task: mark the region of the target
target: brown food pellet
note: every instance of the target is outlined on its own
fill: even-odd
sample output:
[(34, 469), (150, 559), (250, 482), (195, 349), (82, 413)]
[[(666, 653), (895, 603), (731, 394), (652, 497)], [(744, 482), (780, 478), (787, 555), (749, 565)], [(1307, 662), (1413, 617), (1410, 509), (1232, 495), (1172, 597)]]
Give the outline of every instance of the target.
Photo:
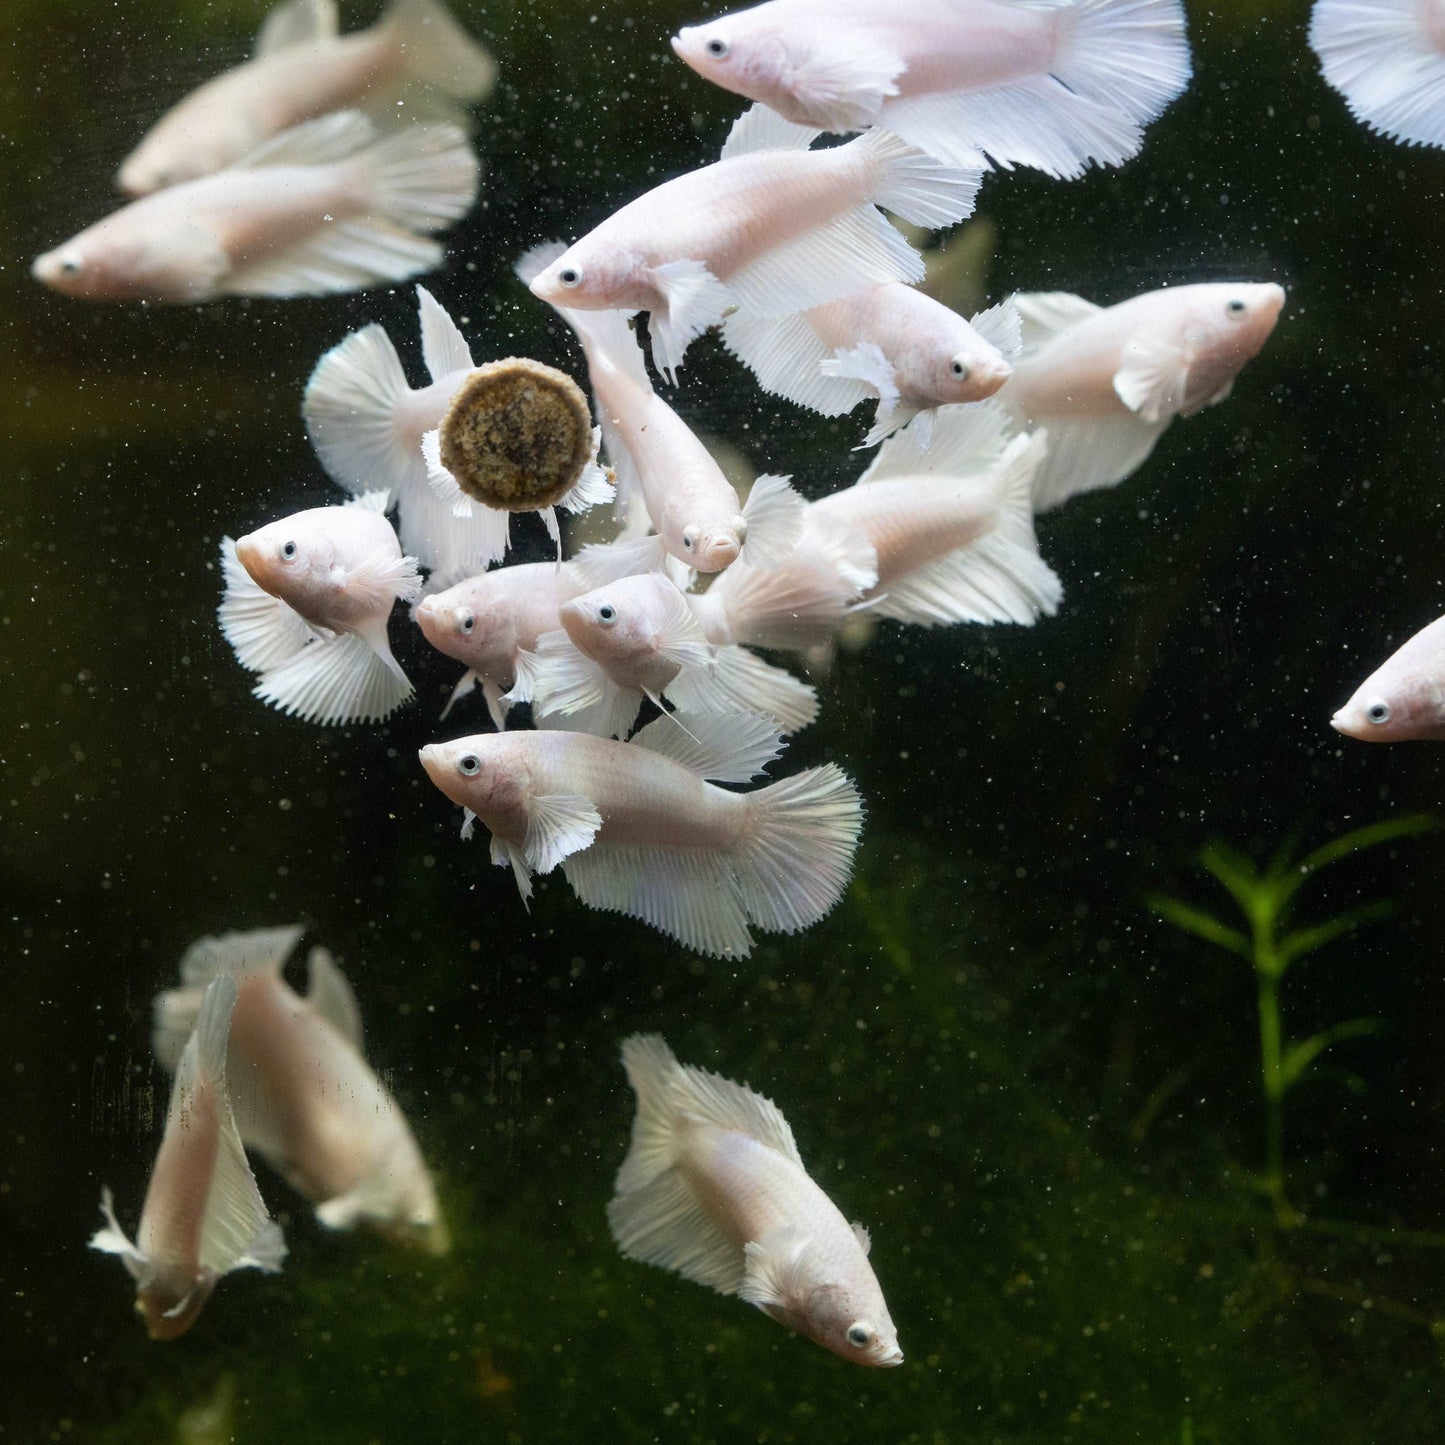
[(585, 395), (569, 375), (527, 358), (509, 358), (488, 363), (472, 373), (455, 395), (440, 427), (440, 458), (465, 494), (496, 509), (527, 512), (555, 504), (575, 486), (593, 453), (591, 416)]

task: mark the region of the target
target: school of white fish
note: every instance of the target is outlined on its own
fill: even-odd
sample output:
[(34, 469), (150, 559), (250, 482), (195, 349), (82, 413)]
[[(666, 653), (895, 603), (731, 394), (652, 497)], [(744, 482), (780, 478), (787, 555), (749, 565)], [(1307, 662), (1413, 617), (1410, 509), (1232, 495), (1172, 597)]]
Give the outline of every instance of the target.
[[(518, 241), (517, 276), (577, 337), (591, 386), (599, 447), (564, 509), (615, 499), (617, 535), (553, 561), (507, 565), (512, 517), (466, 495), (441, 462), (437, 428), (477, 363), (460, 329), (429, 290), (417, 287), (424, 386), (413, 387), (391, 338), (374, 323), (339, 341), (317, 362), (301, 407), (321, 467), (350, 499), (271, 520), (221, 545), (220, 629), (262, 701), (309, 724), (379, 724), (416, 696), (388, 637), (395, 602), (407, 603), (426, 643), (465, 668), (439, 717), (481, 701), (477, 730), (421, 749), (426, 774), (531, 904), (534, 876), (559, 870), (581, 903), (643, 921), (701, 955), (745, 959), (757, 930), (793, 935), (830, 913), (848, 884), (864, 815), (859, 791), (835, 763), (770, 776), (785, 743), (819, 715), (816, 687), (759, 650), (817, 662), (860, 615), (924, 627), (1039, 622), (1059, 609), (1064, 591), (1035, 538), (1035, 514), (1135, 474), (1174, 419), (1222, 402), (1280, 320), (1286, 293), (1272, 281), (1187, 283), (1103, 306), (1067, 292), (1015, 293), (967, 319), (922, 292), (923, 258), (888, 216), (940, 231), (970, 215), (982, 185), (1019, 166), (1062, 180), (1136, 157), (1147, 127), (1191, 81), (1182, 0), (772, 0), (680, 30), (671, 48), (698, 75), (749, 101), (713, 162), (658, 184), (573, 241)], [(435, 234), (470, 210), (480, 185), (468, 110), (494, 83), (492, 58), (436, 0), (396, 0), (372, 29), (341, 35), (334, 0), (286, 0), (265, 21), (252, 59), (212, 79), (161, 117), (121, 165), (116, 182), (132, 201), (33, 262), (38, 281), (83, 300), (197, 303), (228, 295), (281, 298), (393, 284), (441, 265)], [(313, 1205), (321, 1224), (448, 1248), (437, 1191), (405, 1116), (365, 1056), (357, 999), (327, 951), (312, 948), (304, 998), (282, 976), (303, 934), (300, 925), (199, 939), (155, 1004), (153, 1045), (175, 1088), (133, 1243), (105, 1191), (94, 1247), (122, 1257), (150, 1335), (169, 1340), (190, 1328), (222, 1274), (280, 1268), (287, 1252), (246, 1158), (249, 1147)], [(783, 1114), (750, 1088), (678, 1062), (658, 1036), (632, 1035), (621, 1047), (637, 1115), (607, 1217), (621, 1253), (737, 1296), (848, 1361), (890, 1367), (904, 1359), (861, 1225), (851, 1223), (809, 1177)], [(742, 493), (652, 375), (675, 385), (689, 351), (711, 334), (771, 394), (830, 417), (873, 406), (857, 444), (878, 450), (847, 489), (810, 497), (809, 480), (764, 474)], [(1445, 145), (1445, 18), (1419, 0), (1317, 0), (1309, 37), (1329, 81), (1367, 125), (1408, 143)], [(1445, 738), (1445, 618), (1416, 635), (1333, 716), (1334, 728), (1361, 739)]]

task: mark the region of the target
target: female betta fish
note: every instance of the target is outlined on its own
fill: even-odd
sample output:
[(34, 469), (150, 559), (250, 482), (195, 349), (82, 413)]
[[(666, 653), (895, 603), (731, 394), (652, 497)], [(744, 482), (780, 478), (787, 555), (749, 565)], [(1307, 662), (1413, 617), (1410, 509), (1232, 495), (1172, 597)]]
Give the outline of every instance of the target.
[(452, 125), (418, 125), (375, 142), (373, 125), (357, 112), (340, 112), (290, 129), (218, 173), (136, 200), (34, 261), (35, 279), (64, 294), (87, 300), (196, 304), (225, 294), (276, 298), (351, 291), (420, 274), (441, 265), (443, 249), (428, 237), (466, 214), (477, 193), (479, 166), (462, 132)]
[(1331, 726), (1344, 735), (1366, 742), (1390, 742), (1414, 740), (1445, 741), (1445, 618), (1439, 618), (1412, 636), (1360, 685), (1348, 701), (1331, 719)]
[(782, 1324), (852, 1363), (879, 1368), (903, 1364), (896, 1331), (869, 1259), (871, 1237), (861, 1224), (849, 1222), (807, 1172), (790, 1128), (775, 1104), (746, 1086), (678, 1062), (660, 1035), (633, 1035), (622, 1043), (622, 1062), (638, 1103), (630, 1150), (618, 1174), (607, 1216), (614, 1240), (625, 1256), (667, 1269), (752, 1304)]
[(243, 666), (261, 675), (253, 692), (265, 701), (304, 720), (329, 725), (386, 719), (412, 695), (412, 686), (391, 652), (386, 627), (395, 600), (413, 601), (422, 589), (415, 558), (403, 556), (394, 530), (383, 514), (388, 494), (376, 491), (344, 505), (302, 511), (235, 540), (222, 538), (221, 559), (225, 590), (219, 609), (220, 628)]
[(164, 1133), (133, 1242), (116, 1221), (109, 1189), (102, 1191), (102, 1210), (107, 1224), (90, 1239), (91, 1248), (119, 1256), (136, 1283), (136, 1306), (152, 1339), (169, 1340), (184, 1334), (194, 1323), (219, 1279), (230, 1271), (249, 1267), (277, 1273), (287, 1252), (279, 1228), (267, 1212), (248, 1163), (231, 1106), (227, 1075), (227, 1043), (237, 992), (234, 980), (218, 979), (205, 990), (190, 1033), (179, 1054)]
[(351, 988), (327, 950), (313, 947), (308, 954), (309, 990), (303, 999), (286, 984), (281, 972), (305, 931), (301, 925), (203, 937), (188, 949), (180, 964), (182, 987), (157, 994), (153, 1008), (153, 1048), (163, 1067), (175, 1071), (205, 994), (219, 980), (236, 991), (227, 1056), (231, 1100), (239, 1135), (315, 1205), (317, 1218), (330, 1229), (349, 1229), (360, 1222), (403, 1243), (418, 1243), (435, 1253), (445, 1252), (449, 1242), (432, 1181), (405, 1116), (363, 1054), (361, 1013)]
[(434, 784), (465, 811), (464, 837), (479, 818), (492, 833), (491, 861), (512, 868), (524, 901), (530, 900), (532, 872), (547, 873), (559, 865), (579, 898), (590, 906), (639, 918), (706, 956), (743, 957), (751, 951), (750, 923), (767, 931), (797, 933), (831, 911), (847, 884), (861, 827), (862, 805), (853, 783), (831, 763), (742, 794), (716, 787), (710, 782), (750, 783), (782, 750), (771, 719), (691, 717), (685, 731), (671, 716), (656, 719), (626, 743), (570, 732), (514, 732), (468, 737), (422, 748), (420, 761)]
[(736, 308), (758, 316), (785, 316), (846, 297), (874, 283), (921, 280), (923, 260), (881, 213), (881, 206), (920, 226), (949, 226), (972, 212), (981, 173), (939, 163), (887, 132), (875, 131), (845, 145), (813, 151), (819, 129), (792, 124), (757, 105), (735, 123), (718, 162), (666, 182), (628, 204), (550, 262), (529, 281), (533, 294), (553, 305), (586, 310), (647, 311), (655, 364), (672, 379), (690, 342)]
[[(459, 103), (481, 100), (491, 88), (496, 70), (490, 56), (465, 34), (439, 0), (393, 0), (384, 17), (371, 29), (339, 37), (336, 0), (288, 0), (268, 14), (251, 59), (205, 83), (166, 112), (123, 163), (117, 178), (121, 191), (136, 197), (224, 169), (280, 132), (334, 111), (366, 108), (379, 118), (415, 96), (427, 114), (426, 91), (435, 90)], [(403, 113), (416, 113), (414, 102)]]
[(842, 134), (879, 125), (940, 160), (959, 166), (1026, 165), (1059, 177), (1076, 177), (1090, 164), (1118, 165), (1139, 151), (1143, 128), (1188, 86), (1191, 70), (1183, 6), (1179, 0), (880, 0), (770, 0), (683, 30), (671, 42), (678, 56), (699, 74), (730, 91), (764, 103), (794, 123)]
[(1145, 293), (1106, 309), (1067, 293), (1023, 293), (1012, 298), (1022, 320), (1022, 354), (997, 399), (1019, 426), (1047, 428), (1050, 452), (1036, 479), (1035, 506), (1046, 510), (1083, 491), (1113, 486), (1140, 467), (1174, 417), (1191, 415), (1228, 397), (1238, 372), (1266, 345), (1282, 310), (1285, 294), (1278, 284), (1210, 283), (1181, 286)]

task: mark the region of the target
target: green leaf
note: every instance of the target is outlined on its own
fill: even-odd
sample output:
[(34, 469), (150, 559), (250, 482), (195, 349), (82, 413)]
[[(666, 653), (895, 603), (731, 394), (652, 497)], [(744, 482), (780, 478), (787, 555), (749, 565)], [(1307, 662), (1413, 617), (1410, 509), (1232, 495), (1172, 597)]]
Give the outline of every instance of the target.
[(1216, 841), (1204, 846), (1199, 855), (1200, 863), (1229, 891), (1240, 908), (1253, 923), (1267, 917), (1273, 890), (1261, 876), (1253, 863), (1244, 853), (1221, 841)]
[(1392, 917), (1396, 910), (1395, 902), (1383, 899), (1348, 910), (1317, 925), (1297, 929), (1286, 935), (1276, 947), (1282, 969), (1297, 959), (1322, 947), (1366, 924)]
[(1339, 836), (1310, 853), (1300, 862), (1291, 879), (1291, 892), (1313, 874), (1350, 855), (1400, 839), (1420, 835), (1434, 830), (1440, 825), (1432, 816), (1425, 814), (1408, 814), (1364, 826)]
[(1383, 1020), (1372, 1018), (1356, 1018), (1328, 1027), (1301, 1041), (1292, 1044), (1285, 1052), (1282, 1060), (1281, 1071), (1284, 1087), (1288, 1088), (1296, 1084), (1321, 1054), (1332, 1045), (1349, 1038), (1380, 1034), (1386, 1031), (1387, 1026)]
[(1148, 906), (1164, 920), (1213, 944), (1250, 958), (1250, 944), (1244, 935), (1203, 910), (1167, 895), (1158, 894), (1148, 897)]

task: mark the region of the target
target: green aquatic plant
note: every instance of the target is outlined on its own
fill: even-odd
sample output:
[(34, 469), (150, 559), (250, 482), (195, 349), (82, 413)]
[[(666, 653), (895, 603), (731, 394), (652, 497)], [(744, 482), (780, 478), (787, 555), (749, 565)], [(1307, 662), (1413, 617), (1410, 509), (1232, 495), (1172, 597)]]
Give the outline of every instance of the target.
[(1302, 886), (1325, 868), (1354, 854), (1428, 831), (1437, 825), (1426, 815), (1407, 815), (1357, 828), (1300, 857), (1291, 838), (1262, 867), (1236, 847), (1217, 841), (1206, 845), (1197, 856), (1201, 865), (1224, 887), (1243, 916), (1243, 928), (1180, 898), (1158, 893), (1148, 899), (1151, 909), (1167, 922), (1249, 961), (1255, 974), (1265, 1132), (1264, 1166), (1258, 1180), (1281, 1226), (1298, 1224), (1301, 1217), (1289, 1201), (1283, 1146), (1284, 1104), (1291, 1090), (1311, 1076), (1323, 1054), (1338, 1042), (1382, 1031), (1382, 1020), (1362, 1016), (1332, 1024), (1303, 1039), (1289, 1039), (1281, 1016), (1280, 987), (1287, 972), (1301, 960), (1366, 925), (1390, 917), (1396, 908), (1392, 900), (1374, 900), (1345, 910), (1314, 924), (1293, 924), (1294, 904)]

